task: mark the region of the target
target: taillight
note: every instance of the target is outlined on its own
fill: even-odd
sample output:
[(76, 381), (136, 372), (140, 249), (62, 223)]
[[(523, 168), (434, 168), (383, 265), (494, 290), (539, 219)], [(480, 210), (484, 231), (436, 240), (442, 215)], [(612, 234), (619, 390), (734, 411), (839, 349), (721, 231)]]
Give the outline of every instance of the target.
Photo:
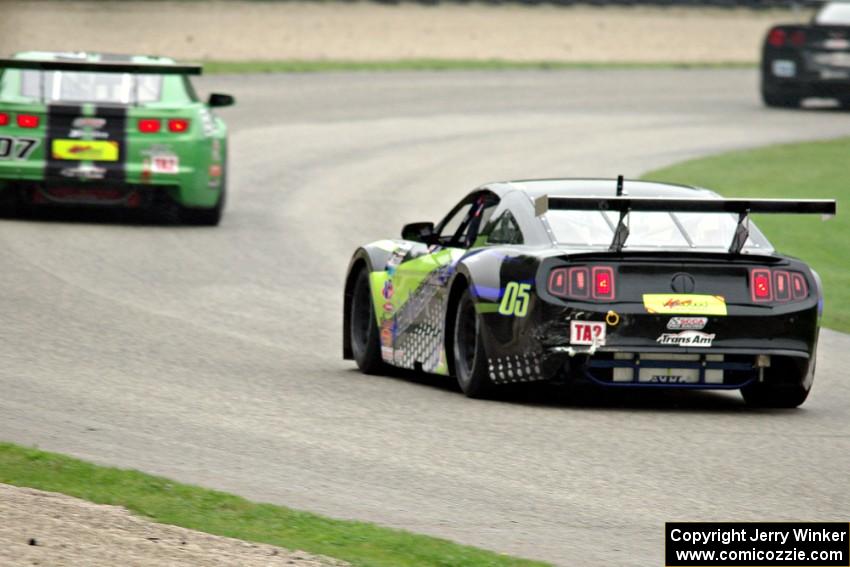
[(570, 269), (570, 280), (569, 296), (576, 298), (588, 298), (590, 295), (590, 273), (587, 267), (576, 267)]
[(800, 272), (790, 272), (786, 270), (772, 270), (765, 268), (757, 268), (750, 271), (750, 284), (752, 300), (757, 303), (774, 302), (786, 302), (806, 299), (808, 295), (808, 287), (805, 277)]
[(795, 300), (800, 299), (805, 299), (808, 295), (808, 290), (806, 281), (802, 274), (795, 272), (791, 274), (791, 284), (793, 297)]
[(592, 271), (594, 284), (593, 295), (595, 299), (613, 300), (615, 295), (613, 270), (609, 267), (594, 267)]
[(787, 37), (786, 31), (780, 28), (774, 28), (769, 32), (767, 40), (768, 44), (774, 47), (781, 47), (785, 44)]
[(7, 113), (0, 113), (0, 126), (5, 126), (9, 124), (9, 114)]
[(751, 271), (751, 287), (752, 299), (756, 302), (764, 302), (772, 300), (772, 288), (770, 271), (766, 269), (755, 269)]
[(787, 271), (778, 270), (773, 272), (773, 280), (775, 297), (776, 301), (783, 302), (789, 301), (791, 297), (790, 277)]
[(548, 291), (552, 294), (563, 298), (578, 299), (613, 300), (615, 296), (614, 274), (612, 267), (583, 267), (559, 268), (554, 269), (550, 272), (548, 282)]
[(168, 122), (168, 128), (170, 132), (177, 133), (182, 133), (187, 131), (189, 127), (189, 120), (185, 119), (170, 119)]
[(39, 118), (37, 115), (21, 114), (17, 114), (16, 120), (18, 127), (25, 128), (37, 128), (39, 124)]
[(792, 33), (790, 37), (790, 43), (796, 47), (800, 47), (804, 45), (806, 40), (806, 33), (802, 30), (797, 30)]
[(558, 268), (550, 272), (548, 287), (549, 292), (555, 295), (565, 297), (569, 295), (568, 280), (568, 270), (565, 268)]
[(138, 119), (137, 125), (139, 132), (146, 133), (155, 133), (160, 131), (161, 124), (159, 119)]

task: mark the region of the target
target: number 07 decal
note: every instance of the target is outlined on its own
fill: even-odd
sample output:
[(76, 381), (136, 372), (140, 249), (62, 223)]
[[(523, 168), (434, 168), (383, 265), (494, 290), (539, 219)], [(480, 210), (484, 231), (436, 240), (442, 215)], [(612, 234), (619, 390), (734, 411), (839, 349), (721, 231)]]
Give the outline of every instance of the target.
[(517, 317), (524, 317), (527, 313), (530, 297), (529, 292), (531, 288), (531, 284), (522, 284), (515, 282), (510, 282), (506, 287), (498, 312), (503, 315), (513, 315)]
[(6, 159), (25, 160), (30, 156), (37, 146), (39, 141), (32, 138), (25, 138), (5, 137), (0, 137), (0, 159)]

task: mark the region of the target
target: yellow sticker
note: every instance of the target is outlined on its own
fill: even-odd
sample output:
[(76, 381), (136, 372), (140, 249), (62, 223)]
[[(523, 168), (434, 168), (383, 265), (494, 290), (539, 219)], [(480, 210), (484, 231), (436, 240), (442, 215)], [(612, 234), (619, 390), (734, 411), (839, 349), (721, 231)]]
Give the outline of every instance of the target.
[(727, 312), (724, 296), (689, 294), (643, 294), (644, 306), (649, 313), (656, 314), (678, 314), (711, 315), (726, 316)]
[(119, 147), (117, 141), (94, 141), (57, 139), (52, 142), (52, 155), (53, 159), (70, 160), (103, 161), (117, 161), (119, 156)]

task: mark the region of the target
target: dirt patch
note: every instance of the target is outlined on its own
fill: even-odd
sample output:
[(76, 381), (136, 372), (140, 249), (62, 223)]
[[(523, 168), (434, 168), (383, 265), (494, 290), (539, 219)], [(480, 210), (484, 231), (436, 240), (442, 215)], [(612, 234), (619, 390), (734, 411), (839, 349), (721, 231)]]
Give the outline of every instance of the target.
[(291, 567), (345, 567), (347, 563), (298, 551), (217, 536), (173, 526), (154, 523), (131, 514), (123, 508), (99, 505), (64, 495), (0, 484), (0, 565), (17, 566), (41, 565), (62, 566), (112, 567), (119, 565), (136, 567), (191, 566), (271, 567), (277, 565)]
[(423, 6), (415, 4), (385, 5), (362, 2), (150, 2), (128, 1), (75, 2), (4, 0), (0, 29), (0, 51), (7, 53), (27, 49), (109, 51), (113, 52), (164, 54), (186, 59), (217, 59), (380, 60), (409, 58), (539, 60), (583, 62), (750, 62), (758, 60), (760, 43), (767, 29), (775, 22), (804, 19), (806, 13), (776, 10), (760, 12), (741, 9), (707, 9), (628, 7), (595, 8), (589, 7), (462, 5)]

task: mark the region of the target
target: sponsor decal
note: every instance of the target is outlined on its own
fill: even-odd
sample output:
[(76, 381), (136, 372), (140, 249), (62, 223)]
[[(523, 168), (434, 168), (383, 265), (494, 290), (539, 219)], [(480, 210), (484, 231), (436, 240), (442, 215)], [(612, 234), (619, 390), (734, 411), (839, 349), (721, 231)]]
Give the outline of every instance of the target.
[(395, 350), (394, 353), (394, 363), (397, 365), (402, 365), (404, 360), (405, 355), (405, 351), (403, 350)]
[(142, 153), (150, 158), (145, 160), (148, 171), (148, 176), (152, 173), (167, 174), (175, 174), (179, 173), (179, 158), (168, 145), (152, 145)]
[(387, 280), (384, 284), (382, 291), (382, 295), (385, 300), (390, 300), (393, 296), (394, 292), (394, 288), (393, 284), (391, 280)]
[(81, 165), (73, 168), (64, 168), (59, 171), (61, 176), (83, 180), (99, 180), (104, 178), (107, 170), (104, 168), (91, 165)]
[(73, 129), (69, 131), (68, 136), (70, 138), (76, 138), (78, 139), (85, 138), (104, 139), (109, 138), (109, 133), (101, 131), (88, 131), (77, 129)]
[(843, 50), (850, 48), (850, 42), (846, 39), (834, 37), (829, 39), (825, 40), (823, 45), (827, 49)]
[(411, 248), (411, 245), (405, 244), (395, 249), (387, 261), (386, 270), (390, 276), (394, 274), (397, 267), (403, 262)]
[(381, 349), (382, 358), (385, 362), (392, 363), (393, 359), (393, 347), (382, 346)]
[(648, 313), (655, 314), (677, 314), (708, 315), (723, 316), (727, 315), (727, 309), (724, 297), (712, 295), (686, 294), (643, 294), (644, 306)]
[(106, 119), (102, 118), (92, 117), (79, 117), (74, 119), (72, 123), (72, 127), (78, 129), (87, 128), (98, 129), (103, 128), (106, 124)]
[(153, 173), (168, 174), (175, 174), (179, 173), (179, 158), (175, 155), (160, 154), (151, 156), (151, 170)]
[(700, 330), (704, 328), (708, 321), (708, 317), (672, 317), (668, 322), (666, 326), (667, 330)]
[(699, 331), (692, 331), (683, 331), (679, 333), (664, 333), (656, 339), (656, 342), (662, 345), (675, 345), (683, 347), (711, 347), (716, 334), (709, 334)]
[(591, 345), (604, 346), (606, 338), (606, 325), (604, 322), (584, 321), (570, 321), (570, 343), (573, 345)]
[(387, 321), (382, 324), (381, 336), (382, 344), (387, 345), (391, 345), (392, 343), (393, 335), (391, 323), (390, 321)]
[(221, 161), (222, 157), (221, 152), (221, 144), (219, 138), (213, 138), (211, 144), (211, 157), (213, 161)]
[(393, 304), (388, 301), (383, 304), (383, 310), (388, 313), (389, 313), (393, 312), (394, 308)]
[(117, 161), (119, 156), (119, 146), (117, 141), (83, 141), (67, 139), (54, 139), (52, 145), (52, 158), (60, 160), (110, 161)]

